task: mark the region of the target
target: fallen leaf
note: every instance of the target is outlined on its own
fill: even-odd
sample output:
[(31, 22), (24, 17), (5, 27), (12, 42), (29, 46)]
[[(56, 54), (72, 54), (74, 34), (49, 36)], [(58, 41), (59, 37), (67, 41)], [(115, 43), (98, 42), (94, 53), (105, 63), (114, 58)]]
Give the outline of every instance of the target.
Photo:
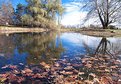
[[(8, 78), (0, 78), (0, 82), (3, 82)], [(0, 83), (1, 84), (3, 83)]]
[(68, 66), (63, 69), (68, 70), (74, 69), (73, 68), (73, 66)]
[(120, 74), (114, 73), (112, 73), (112, 75), (118, 77), (119, 75)]
[(113, 84), (112, 78), (111, 78), (107, 76), (108, 77), (104, 76), (102, 77), (101, 78), (101, 84)]
[(92, 66), (92, 64), (86, 64), (85, 66), (89, 68), (93, 67)]
[(46, 62), (41, 62), (40, 65), (41, 65), (45, 68), (50, 68), (50, 65), (45, 63)]
[(61, 65), (59, 63), (55, 63), (55, 66), (58, 67)]
[(89, 75), (95, 78), (96, 76), (94, 73), (90, 73)]
[(81, 75), (86, 74), (84, 72), (80, 72), (77, 74)]
[(110, 68), (114, 69), (118, 67), (119, 66), (111, 66)]
[(32, 73), (33, 71), (29, 69), (24, 69), (24, 72), (27, 73)]
[(110, 70), (109, 69), (105, 69), (105, 72), (110, 72)]
[(6, 65), (1, 68), (2, 69), (4, 69), (9, 67), (9, 65)]
[(9, 65), (9, 68), (13, 69), (17, 69), (17, 66), (15, 65)]
[(85, 80), (84, 83), (85, 84), (85, 83), (88, 84), (95, 84), (93, 82), (89, 80)]

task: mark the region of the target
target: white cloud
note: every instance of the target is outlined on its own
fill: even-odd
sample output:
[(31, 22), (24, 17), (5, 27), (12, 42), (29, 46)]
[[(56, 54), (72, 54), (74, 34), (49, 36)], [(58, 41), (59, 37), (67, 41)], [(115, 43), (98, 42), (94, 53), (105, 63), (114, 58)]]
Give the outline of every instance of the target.
[(81, 3), (72, 2), (64, 4), (65, 9), (66, 7), (66, 12), (63, 16), (62, 21), (61, 19), (61, 24), (66, 25), (67, 26), (68, 25), (72, 25), (70, 26), (75, 25), (76, 25), (80, 24), (85, 17), (87, 13), (85, 12), (80, 11), (80, 9), (82, 5)]
[(61, 24), (66, 25), (66, 26), (69, 25), (77, 25), (81, 23), (81, 19), (82, 21), (86, 15), (86, 13), (84, 11), (83, 13), (78, 11), (73, 11), (75, 12), (71, 12), (64, 15), (62, 21), (61, 19)]

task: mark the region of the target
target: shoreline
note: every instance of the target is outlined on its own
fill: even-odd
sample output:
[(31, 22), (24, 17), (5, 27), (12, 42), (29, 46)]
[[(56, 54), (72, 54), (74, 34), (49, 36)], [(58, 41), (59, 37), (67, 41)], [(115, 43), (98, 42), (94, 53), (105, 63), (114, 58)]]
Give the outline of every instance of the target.
[[(56, 31), (65, 32), (75, 32), (80, 33), (86, 35), (98, 37), (113, 37), (113, 36), (117, 37), (121, 37), (121, 30), (120, 29), (116, 30), (112, 29), (73, 29), (75, 28), (67, 29), (63, 28)], [(25, 27), (27, 28), (17, 27), (0, 27), (0, 36), (1, 34), (5, 34), (20, 33), (30, 33), (28, 32), (32, 33), (30, 32), (35, 33), (39, 33), (51, 31), (51, 29), (43, 28), (29, 28)]]
[(121, 37), (121, 30), (119, 29), (75, 29), (71, 28), (73, 29), (61, 29), (61, 32), (75, 32), (80, 33), (84, 35), (92, 36), (99, 37)]
[(29, 28), (25, 27), (27, 28), (17, 27), (0, 27), (0, 36), (2, 34), (6, 34), (19, 33), (30, 33), (28, 32), (37, 33), (46, 32), (50, 31), (50, 29), (42, 28)]

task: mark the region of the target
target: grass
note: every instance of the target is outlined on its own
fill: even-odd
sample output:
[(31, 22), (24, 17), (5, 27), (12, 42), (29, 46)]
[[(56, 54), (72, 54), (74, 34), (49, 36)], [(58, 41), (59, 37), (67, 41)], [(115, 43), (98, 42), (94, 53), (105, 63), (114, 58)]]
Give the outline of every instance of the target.
[(31, 28), (23, 27), (25, 28), (19, 27), (12, 27), (0, 26), (0, 34), (4, 34), (8, 33), (6, 34), (14, 33), (18, 33), (31, 32), (43, 32), (50, 31), (48, 29), (40, 28)]
[[(101, 37), (108, 37), (112, 36), (121, 37), (121, 29), (87, 29), (73, 28), (61, 28), (60, 31), (63, 32), (76, 32), (81, 33), (87, 35)], [(20, 32), (18, 33), (25, 32), (45, 32), (50, 30), (43, 28), (31, 28), (23, 27), (19, 27), (7, 26), (9, 27), (4, 26), (0, 26), (0, 34), (3, 33), (16, 33)]]
[(86, 29), (72, 28), (62, 28), (61, 31), (64, 32), (76, 32), (80, 33), (91, 36), (104, 37), (111, 37), (112, 36), (121, 37), (121, 29)]

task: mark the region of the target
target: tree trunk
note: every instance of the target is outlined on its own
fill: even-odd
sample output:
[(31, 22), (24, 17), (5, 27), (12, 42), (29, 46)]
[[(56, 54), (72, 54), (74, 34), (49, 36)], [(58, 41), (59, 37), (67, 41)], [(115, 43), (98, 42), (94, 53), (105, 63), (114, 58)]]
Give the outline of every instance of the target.
[(108, 29), (108, 24), (104, 23), (106, 25), (103, 25), (103, 29)]

